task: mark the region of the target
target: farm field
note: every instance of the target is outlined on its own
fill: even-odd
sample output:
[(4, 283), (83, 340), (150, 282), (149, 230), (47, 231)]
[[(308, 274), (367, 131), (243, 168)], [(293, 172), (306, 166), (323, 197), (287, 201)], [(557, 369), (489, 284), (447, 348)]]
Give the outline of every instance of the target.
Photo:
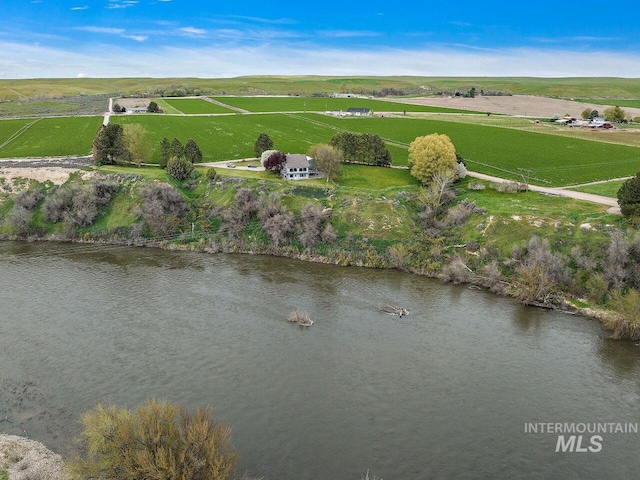
[[(590, 99), (589, 102), (599, 105), (607, 106), (618, 106), (622, 108), (626, 107), (631, 108), (640, 108), (640, 99)], [(576, 101), (581, 101), (580, 99)]]
[(320, 126), (300, 121), (292, 116), (281, 114), (266, 114), (262, 115), (242, 115), (202, 117), (170, 117), (159, 115), (133, 115), (112, 117), (112, 121), (120, 124), (139, 123), (146, 129), (154, 147), (152, 161), (157, 161), (159, 153), (159, 144), (164, 136), (171, 140), (177, 137), (183, 144), (192, 137), (198, 144), (203, 154), (203, 162), (249, 158), (254, 156), (253, 150), (256, 138), (263, 132), (268, 133), (277, 148), (285, 152), (306, 152), (311, 145), (329, 141), (336, 131), (329, 126)]
[[(93, 139), (104, 118), (96, 116), (94, 117), (52, 117), (35, 120), (0, 120), (0, 145), (4, 144), (13, 135), (13, 139), (0, 148), (0, 158), (16, 158), (85, 155), (90, 154)], [(31, 123), (30, 127), (21, 131), (22, 127)]]
[[(531, 169), (530, 182), (553, 186), (584, 183), (632, 175), (640, 169), (640, 148), (516, 130), (442, 121), (396, 118), (373, 118), (343, 119), (307, 114), (306, 118), (352, 131), (375, 133), (388, 140), (408, 145), (415, 137), (433, 133), (448, 134), (459, 153), (466, 159), (468, 168), (479, 172), (519, 180), (523, 180), (518, 168)], [(407, 164), (405, 158), (394, 158), (392, 162), (396, 165)]]
[(419, 105), (404, 104), (395, 102), (378, 100), (366, 98), (340, 98), (318, 97), (211, 97), (216, 100), (226, 104), (252, 112), (305, 112), (345, 111), (349, 108), (370, 108), (374, 113), (381, 112), (393, 112), (397, 113), (408, 112), (471, 113), (465, 110)]
[(186, 114), (211, 114), (236, 113), (231, 110), (212, 103), (202, 99), (184, 99), (164, 98), (164, 102), (177, 110), (178, 112)]

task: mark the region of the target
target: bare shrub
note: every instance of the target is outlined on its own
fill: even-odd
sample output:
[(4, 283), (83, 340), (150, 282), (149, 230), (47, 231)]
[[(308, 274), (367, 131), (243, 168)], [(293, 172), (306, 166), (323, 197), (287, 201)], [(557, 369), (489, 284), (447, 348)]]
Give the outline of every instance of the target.
[(282, 213), (278, 213), (270, 217), (262, 223), (262, 228), (264, 229), (268, 239), (274, 246), (279, 247), (288, 243), (288, 235), (293, 232), (295, 228), (295, 218), (292, 212), (284, 211)]
[(545, 305), (550, 303), (553, 291), (557, 285), (551, 279), (548, 272), (544, 266), (539, 264), (533, 265), (520, 265), (516, 270), (514, 296), (522, 303), (526, 305)]
[(87, 226), (91, 225), (98, 214), (98, 208), (93, 187), (88, 185), (80, 188), (76, 189), (73, 201), (73, 208), (69, 215), (69, 219), (72, 224), (79, 226)]
[(321, 239), (323, 243), (328, 244), (332, 243), (336, 241), (337, 237), (331, 224), (327, 222), (324, 229), (321, 234)]
[(14, 199), (14, 205), (18, 207), (22, 208), (30, 212), (36, 209), (37, 205), (44, 197), (41, 189), (34, 189), (36, 190), (23, 191), (18, 194)]
[(582, 249), (579, 245), (575, 245), (571, 251), (571, 259), (576, 267), (581, 269), (588, 270), (593, 270), (596, 266), (595, 261), (590, 257), (584, 254)]
[(298, 239), (305, 248), (311, 248), (318, 244), (322, 239), (321, 229), (323, 222), (328, 216), (321, 206), (313, 203), (308, 203), (301, 209), (301, 219), (302, 223), (301, 228), (301, 232)]
[(628, 276), (627, 268), (630, 258), (630, 242), (619, 229), (612, 232), (610, 242), (606, 250), (606, 259), (603, 268), (603, 275), (607, 282), (610, 289), (615, 290), (619, 290), (625, 287)]
[(21, 206), (15, 205), (11, 211), (7, 219), (7, 224), (9, 225), (16, 235), (23, 237), (27, 235), (30, 231), (31, 217), (31, 213), (25, 208)]
[(497, 294), (502, 295), (506, 294), (506, 288), (505, 284), (502, 279), (502, 275), (497, 264), (497, 262), (493, 261), (483, 267), (483, 274), (480, 280), (480, 284), (486, 288), (489, 288), (493, 293)]
[(156, 184), (142, 191), (143, 204), (141, 209), (142, 215), (148, 226), (151, 234), (155, 236), (167, 236), (175, 234), (182, 225), (181, 217), (190, 209), (180, 193), (167, 184)]
[(514, 193), (528, 190), (527, 189), (527, 185), (523, 183), (511, 181), (503, 182), (493, 183), (492, 186), (495, 190), (501, 193)]
[(467, 199), (464, 200), (448, 210), (447, 215), (445, 219), (445, 223), (450, 226), (460, 226), (464, 225), (472, 214), (486, 215), (486, 209), (479, 207), (473, 202), (472, 202)]
[(222, 215), (224, 222), (220, 229), (220, 233), (227, 233), (230, 238), (236, 240), (241, 237), (245, 227), (255, 216), (258, 211), (258, 198), (256, 194), (253, 190), (246, 188), (240, 188), (235, 195), (236, 204), (225, 210)]
[(473, 182), (470, 182), (468, 186), (469, 190), (478, 191), (485, 190), (485, 188), (486, 188), (484, 183), (477, 181)]
[(449, 261), (448, 264), (444, 267), (441, 279), (447, 282), (451, 282), (455, 284), (468, 283), (471, 281), (471, 271), (464, 261), (464, 259), (458, 255), (454, 255)]
[(518, 262), (512, 254), (512, 263), (517, 263), (514, 290), (514, 294), (523, 304), (541, 304), (548, 305), (554, 300), (556, 291), (560, 286), (567, 285), (571, 279), (565, 258), (552, 252), (547, 239), (540, 239), (537, 235), (533, 235), (526, 247), (526, 253)]
[(57, 189), (49, 196), (45, 199), (43, 207), (44, 219), (49, 222), (58, 222), (63, 220), (73, 207), (73, 197), (74, 193), (70, 187), (62, 187)]

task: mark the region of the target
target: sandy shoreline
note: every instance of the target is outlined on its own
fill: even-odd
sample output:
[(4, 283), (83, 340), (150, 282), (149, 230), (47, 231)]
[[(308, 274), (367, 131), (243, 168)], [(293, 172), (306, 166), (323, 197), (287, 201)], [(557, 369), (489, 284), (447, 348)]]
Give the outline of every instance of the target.
[(9, 480), (26, 480), (36, 478), (42, 480), (61, 480), (67, 478), (64, 471), (63, 461), (61, 456), (52, 452), (45, 446), (39, 442), (20, 436), (0, 434), (0, 471), (5, 470), (9, 473)]

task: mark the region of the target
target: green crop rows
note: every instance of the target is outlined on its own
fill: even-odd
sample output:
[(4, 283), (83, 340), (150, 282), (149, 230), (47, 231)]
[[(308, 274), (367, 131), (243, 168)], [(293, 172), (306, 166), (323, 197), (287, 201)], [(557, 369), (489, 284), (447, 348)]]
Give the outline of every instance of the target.
[(103, 117), (55, 117), (39, 119), (5, 120), (0, 121), (0, 151), (0, 158), (14, 158), (83, 155), (90, 154), (92, 141), (98, 129), (102, 123)]
[(231, 110), (220, 106), (202, 99), (173, 99), (165, 98), (164, 101), (177, 110), (185, 114), (212, 114), (235, 113)]
[(340, 98), (318, 97), (215, 97), (219, 102), (252, 112), (305, 112), (346, 111), (350, 108), (368, 108), (374, 112), (393, 112), (397, 113), (408, 112), (460, 113), (469, 111), (435, 107), (397, 103), (365, 98)]

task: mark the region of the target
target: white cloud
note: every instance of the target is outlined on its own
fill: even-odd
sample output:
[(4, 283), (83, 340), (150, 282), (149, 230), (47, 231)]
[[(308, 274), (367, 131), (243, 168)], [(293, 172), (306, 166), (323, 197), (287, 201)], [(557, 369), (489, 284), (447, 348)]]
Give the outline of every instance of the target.
[(126, 31), (121, 28), (102, 27), (92, 26), (84, 26), (82, 27), (78, 27), (75, 29), (79, 30), (92, 33), (108, 34), (121, 35)]
[(178, 31), (181, 35), (195, 37), (193, 36), (198, 37), (204, 36), (207, 32), (206, 30), (193, 27), (182, 27), (184, 28), (179, 28)]
[(109, 3), (106, 8), (109, 9), (123, 9), (135, 6), (139, 3), (137, 0), (109, 0)]
[(428, 76), (521, 76), (554, 77), (592, 76), (604, 71), (608, 76), (627, 77), (640, 77), (640, 54), (608, 52), (578, 52), (563, 50), (512, 49), (471, 51), (446, 47), (411, 49), (383, 49), (371, 50), (279, 47), (274, 45), (243, 47), (204, 47), (196, 48), (160, 47), (152, 49), (141, 47), (122, 48), (109, 45), (88, 45), (85, 53), (27, 44), (0, 41), (0, 78), (73, 77), (80, 71), (91, 77), (114, 77), (135, 76), (158, 77), (231, 77), (245, 75), (308, 75), (405, 75)]
[(372, 31), (345, 30), (325, 30), (316, 32), (316, 35), (320, 37), (331, 38), (345, 38), (368, 37), (377, 37), (381, 35), (380, 32)]
[(78, 6), (70, 8), (72, 9), (70, 10), (74, 11), (78, 11), (87, 10), (90, 8), (87, 6)]
[(121, 37), (133, 40), (139, 42), (145, 42), (148, 38), (148, 36), (146, 35), (124, 35)]

